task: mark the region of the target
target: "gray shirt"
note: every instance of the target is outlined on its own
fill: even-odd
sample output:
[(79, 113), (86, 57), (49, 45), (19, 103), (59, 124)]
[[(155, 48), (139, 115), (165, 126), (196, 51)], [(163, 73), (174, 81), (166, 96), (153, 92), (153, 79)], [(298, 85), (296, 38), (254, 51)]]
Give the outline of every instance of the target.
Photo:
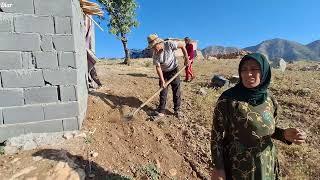
[(169, 40), (164, 42), (164, 48), (161, 53), (158, 54), (154, 53), (153, 58), (153, 64), (157, 66), (160, 65), (161, 69), (163, 72), (167, 72), (173, 70), (178, 66), (176, 57), (175, 56), (174, 51), (177, 50), (178, 46), (178, 43)]

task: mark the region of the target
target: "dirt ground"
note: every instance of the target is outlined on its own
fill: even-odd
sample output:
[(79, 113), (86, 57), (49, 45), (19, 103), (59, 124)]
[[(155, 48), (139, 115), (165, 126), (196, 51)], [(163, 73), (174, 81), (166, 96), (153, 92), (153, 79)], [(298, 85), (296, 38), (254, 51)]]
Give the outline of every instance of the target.
[[(210, 134), (214, 104), (225, 88), (217, 89), (210, 88), (211, 77), (215, 74), (219, 74), (229, 77), (237, 74), (237, 67), (239, 60), (197, 60), (194, 65), (196, 79), (190, 83), (182, 82), (182, 108), (186, 119), (180, 120), (173, 116), (172, 92), (169, 92), (166, 117), (157, 121), (150, 121), (149, 115), (158, 103), (158, 96), (153, 100), (136, 115), (132, 120), (128, 120), (123, 117), (136, 109), (154, 93), (158, 90), (158, 79), (150, 59), (139, 59), (134, 61), (132, 66), (121, 65), (119, 61), (102, 61), (98, 63), (97, 68), (100, 78), (106, 87), (95, 91), (91, 91), (89, 96), (87, 116), (82, 128), (87, 137), (71, 138), (53, 146), (42, 147), (38, 149), (29, 151), (22, 151), (13, 155), (0, 155), (0, 179), (27, 179), (31, 180), (42, 179), (167, 179), (210, 179)], [(288, 69), (283, 73), (278, 70), (273, 70), (273, 78), (270, 90), (282, 106), (279, 121), (279, 127), (299, 127), (308, 133), (308, 142), (300, 146), (294, 145), (288, 146), (277, 142), (283, 179), (320, 179), (320, 155), (319, 151), (320, 145), (319, 133), (320, 129), (320, 89), (320, 71), (300, 71), (302, 67), (313, 65), (317, 63), (298, 62), (294, 64), (289, 64)]]

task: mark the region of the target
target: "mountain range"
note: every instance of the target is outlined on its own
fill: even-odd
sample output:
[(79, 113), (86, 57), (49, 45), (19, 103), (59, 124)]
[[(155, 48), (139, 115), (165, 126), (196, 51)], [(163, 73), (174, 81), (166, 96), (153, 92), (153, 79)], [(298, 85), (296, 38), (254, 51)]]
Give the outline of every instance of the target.
[(305, 45), (299, 43), (294, 41), (284, 40), (286, 39), (275, 38), (277, 39), (266, 40), (262, 42), (257, 45), (248, 47), (242, 49), (234, 47), (212, 46), (207, 47), (201, 50), (204, 56), (212, 56), (218, 54), (223, 54), (232, 53), (237, 51), (244, 50), (252, 52), (258, 52), (262, 53), (267, 56), (271, 60), (278, 58), (282, 58), (288, 61), (301, 60), (315, 60), (320, 61), (320, 40), (315, 41)]

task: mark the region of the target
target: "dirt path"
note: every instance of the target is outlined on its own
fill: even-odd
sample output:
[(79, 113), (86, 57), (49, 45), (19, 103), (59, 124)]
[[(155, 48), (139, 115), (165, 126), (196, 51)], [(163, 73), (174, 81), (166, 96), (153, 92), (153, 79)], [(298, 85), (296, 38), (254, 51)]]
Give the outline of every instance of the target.
[[(140, 177), (146, 174), (143, 169), (155, 166), (158, 171), (161, 179), (172, 178), (177, 177), (187, 179), (204, 179), (209, 177), (206, 165), (198, 164), (198, 160), (193, 160), (195, 157), (202, 158), (203, 154), (192, 154), (189, 149), (190, 142), (195, 146), (197, 144), (188, 141), (191, 132), (187, 131), (188, 119), (180, 121), (172, 115), (172, 98), (169, 94), (168, 110), (166, 118), (156, 122), (150, 121), (148, 115), (156, 106), (158, 99), (157, 97), (148, 105), (139, 112), (133, 121), (126, 122), (121, 116), (128, 114), (136, 109), (158, 89), (158, 81), (153, 68), (143, 64), (147, 62), (141, 62), (142, 64), (137, 64), (132, 67), (125, 67), (113, 64), (112, 69), (117, 69), (118, 71), (108, 71), (108, 65), (103, 66), (99, 66), (99, 72), (102, 77), (103, 81), (111, 90), (106, 92), (93, 92), (89, 102), (89, 112), (88, 120), (85, 124), (86, 128), (90, 129), (98, 127), (93, 137), (95, 142), (92, 146), (99, 152), (108, 152), (101, 155), (101, 162), (99, 157), (98, 163), (105, 167), (118, 170), (132, 174), (136, 177)], [(206, 158), (202, 163), (208, 163), (208, 157), (206, 154)], [(206, 139), (208, 140), (209, 136), (208, 130)], [(95, 106), (97, 108), (90, 108), (91, 106)]]

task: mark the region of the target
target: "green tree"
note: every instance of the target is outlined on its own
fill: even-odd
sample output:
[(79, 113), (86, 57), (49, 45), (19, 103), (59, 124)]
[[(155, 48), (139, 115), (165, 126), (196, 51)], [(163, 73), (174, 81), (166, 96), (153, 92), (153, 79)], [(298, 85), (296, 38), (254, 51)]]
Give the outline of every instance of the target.
[(103, 5), (103, 10), (107, 11), (107, 12), (109, 16), (108, 20), (108, 24), (109, 32), (114, 35), (120, 40), (121, 40), (125, 54), (125, 59), (124, 64), (130, 65), (130, 61), (129, 52), (127, 45), (128, 44), (127, 35), (131, 30), (132, 27), (136, 27), (138, 26), (138, 22), (136, 19), (136, 15), (135, 11), (138, 6), (135, 0), (98, 0), (99, 3)]

